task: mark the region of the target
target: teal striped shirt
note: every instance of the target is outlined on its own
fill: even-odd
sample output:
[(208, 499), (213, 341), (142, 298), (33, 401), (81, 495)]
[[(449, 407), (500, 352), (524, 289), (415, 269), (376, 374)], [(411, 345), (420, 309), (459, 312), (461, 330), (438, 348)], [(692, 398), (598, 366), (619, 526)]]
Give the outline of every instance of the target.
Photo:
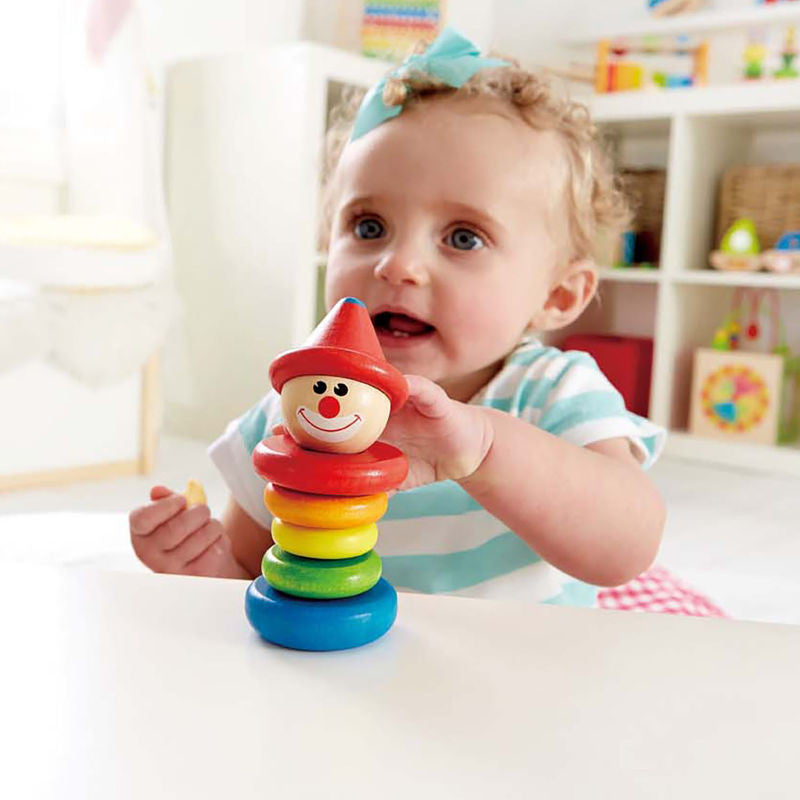
[[(399, 589), (430, 593), (509, 598), (568, 605), (594, 605), (596, 589), (556, 570), (455, 483), (446, 481), (396, 493), (390, 498), (388, 512), (380, 522), (377, 550), (383, 559), (383, 575)], [(561, 351), (526, 338), (507, 358), (500, 372), (469, 402), (498, 409), (582, 447), (609, 438), (626, 437), (645, 468), (650, 466), (663, 449), (665, 430), (627, 411), (622, 398), (587, 353)], [(258, 522), (268, 528), (271, 519), (262, 502), (264, 481), (252, 469), (251, 452), (281, 416), (279, 396), (273, 392), (232, 424), (209, 450), (238, 503)]]

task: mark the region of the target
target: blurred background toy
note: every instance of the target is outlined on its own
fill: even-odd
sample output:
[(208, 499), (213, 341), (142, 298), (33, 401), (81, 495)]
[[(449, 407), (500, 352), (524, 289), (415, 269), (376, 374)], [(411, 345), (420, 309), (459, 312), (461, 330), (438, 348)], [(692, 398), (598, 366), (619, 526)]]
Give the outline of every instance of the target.
[(781, 64), (780, 68), (773, 73), (773, 77), (781, 79), (790, 78), (797, 78), (800, 74), (794, 64), (798, 54), (796, 43), (796, 29), (793, 25), (786, 29), (783, 50), (780, 52)]
[(758, 80), (764, 76), (764, 63), (767, 53), (767, 48), (760, 36), (751, 36), (743, 52), (743, 59), (745, 63), (743, 73), (743, 77), (747, 80)]
[(362, 55), (394, 61), (400, 60), (421, 43), (428, 43), (435, 38), (441, 27), (443, 12), (443, 3), (438, 0), (392, 0), (385, 2), (378, 0), (368, 0), (364, 4), (361, 31)]
[[(776, 291), (741, 287), (734, 294), (731, 311), (715, 333), (711, 348), (698, 348), (695, 352), (691, 396), (690, 431), (697, 435), (766, 444), (787, 443), (797, 439), (800, 416), (800, 360), (790, 352), (785, 337), (785, 330), (780, 316), (779, 297)], [(766, 312), (769, 322), (771, 341), (764, 352), (758, 352), (759, 342), (762, 349), (766, 327), (761, 324)], [(744, 317), (749, 305), (749, 320), (745, 323)]]
[(765, 251), (762, 255), (761, 263), (764, 268), (773, 272), (784, 273), (800, 271), (800, 230), (787, 233), (780, 237), (773, 248)]
[[(684, 36), (675, 37), (672, 43), (663, 41), (658, 37), (649, 36), (634, 44), (621, 41), (600, 40), (597, 46), (595, 68), (595, 90), (600, 93), (634, 90), (653, 86), (667, 89), (706, 84), (708, 77), (708, 42), (704, 40), (694, 43)], [(627, 58), (632, 55), (640, 55), (651, 59), (659, 56), (663, 58), (686, 57), (691, 58), (691, 72), (675, 72), (665, 69), (647, 70), (643, 61), (634, 61)]]
[(633, 216), (630, 229), (623, 233), (620, 248), (611, 260), (612, 265), (623, 267), (634, 266), (642, 268), (656, 268), (660, 260), (666, 181), (666, 170), (659, 168), (647, 168), (635, 169), (629, 168), (621, 170), (620, 181), (622, 190), (628, 200), (633, 211)]
[(755, 225), (751, 219), (743, 218), (735, 221), (723, 236), (719, 249), (711, 252), (709, 261), (712, 267), (719, 270), (740, 271), (757, 271), (760, 267), (760, 258), (761, 248)]
[(686, 13), (695, 11), (703, 5), (703, 0), (647, 0), (648, 9), (655, 16), (665, 16)]

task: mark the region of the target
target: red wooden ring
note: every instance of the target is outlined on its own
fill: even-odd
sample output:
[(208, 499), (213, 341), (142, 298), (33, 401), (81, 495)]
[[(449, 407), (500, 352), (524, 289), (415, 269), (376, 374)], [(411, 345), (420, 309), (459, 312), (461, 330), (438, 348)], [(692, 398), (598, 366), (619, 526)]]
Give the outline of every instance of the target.
[(274, 484), (298, 491), (319, 494), (346, 496), (357, 496), (387, 491), (396, 487), (405, 479), (408, 471), (407, 457), (398, 448), (383, 442), (377, 442), (365, 451), (355, 454), (333, 454), (303, 449), (289, 436), (285, 434), (268, 438), (259, 443), (253, 453), (254, 468), (259, 475)]

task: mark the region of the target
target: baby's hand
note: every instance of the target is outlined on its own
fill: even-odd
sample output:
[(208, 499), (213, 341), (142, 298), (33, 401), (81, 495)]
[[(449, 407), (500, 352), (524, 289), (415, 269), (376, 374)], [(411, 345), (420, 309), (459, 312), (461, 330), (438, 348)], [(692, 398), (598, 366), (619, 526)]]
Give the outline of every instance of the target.
[(461, 480), (473, 474), (483, 461), (491, 446), (494, 434), (490, 419), (480, 408), (452, 400), (441, 387), (421, 376), (407, 375), (410, 396), (405, 406), (391, 417), (381, 438), (399, 447), (409, 459), (409, 474), (400, 488), (407, 489), (441, 480)]
[(211, 518), (208, 506), (201, 503), (188, 508), (185, 495), (174, 493), (163, 485), (151, 488), (150, 497), (153, 502), (131, 512), (129, 522), (132, 545), (136, 554), (143, 563), (155, 572), (204, 576), (238, 578), (249, 577), (233, 556), (230, 541), (220, 521)]

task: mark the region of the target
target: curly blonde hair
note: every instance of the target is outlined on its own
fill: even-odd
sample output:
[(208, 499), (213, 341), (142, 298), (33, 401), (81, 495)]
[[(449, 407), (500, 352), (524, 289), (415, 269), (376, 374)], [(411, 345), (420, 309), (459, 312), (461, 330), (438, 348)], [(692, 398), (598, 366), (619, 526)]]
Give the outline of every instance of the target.
[[(558, 96), (544, 79), (520, 67), (513, 60), (510, 66), (481, 70), (460, 88), (448, 87), (426, 73), (412, 72), (400, 78), (392, 77), (387, 80), (382, 98), (388, 106), (402, 105), (406, 109), (443, 97), (483, 98), (487, 97), (501, 100), (535, 131), (554, 131), (563, 143), (569, 174), (565, 192), (569, 217), (568, 221), (570, 260), (595, 257), (598, 248), (612, 236), (625, 230), (631, 219), (630, 207), (622, 192), (610, 159), (584, 105)], [(322, 201), (322, 241), (326, 246), (331, 227), (333, 207), (332, 179), (341, 155), (349, 139), (363, 91), (350, 90), (332, 111), (325, 146)]]

